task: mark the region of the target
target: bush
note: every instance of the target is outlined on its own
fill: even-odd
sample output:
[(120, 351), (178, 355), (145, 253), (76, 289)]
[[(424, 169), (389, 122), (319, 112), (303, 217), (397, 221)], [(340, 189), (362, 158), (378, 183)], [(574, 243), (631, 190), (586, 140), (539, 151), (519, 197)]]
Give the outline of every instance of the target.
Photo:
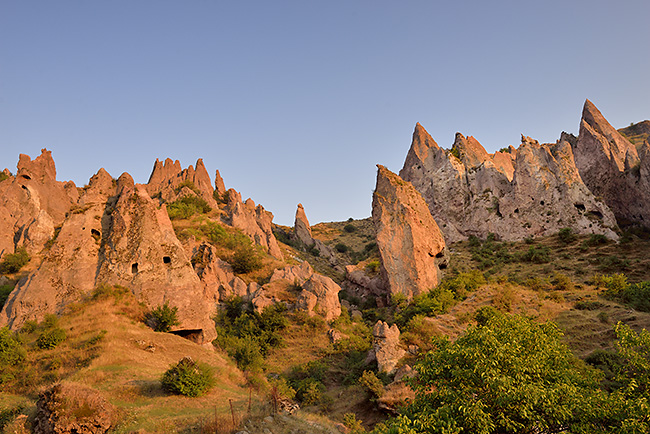
[(41, 333), (37, 340), (37, 346), (41, 349), (53, 349), (66, 339), (66, 334), (64, 330), (60, 328), (56, 327), (56, 328), (47, 329)]
[(650, 281), (646, 281), (635, 284), (629, 285), (622, 288), (607, 290), (604, 295), (606, 298), (621, 302), (637, 310), (645, 312), (650, 312)]
[(8, 298), (10, 293), (14, 290), (14, 285), (0, 285), (0, 310), (2, 309)]
[(578, 310), (587, 310), (591, 311), (600, 309), (606, 306), (602, 303), (597, 301), (579, 301), (574, 304), (574, 308)]
[(520, 254), (518, 259), (522, 262), (545, 263), (550, 262), (550, 249), (547, 247), (543, 247), (531, 246), (527, 251)]
[(8, 274), (17, 273), (24, 266), (30, 261), (30, 257), (24, 247), (22, 247), (17, 249), (15, 253), (11, 254), (6, 254), (0, 263), (0, 273), (4, 274)]
[(357, 229), (354, 225), (350, 224), (346, 224), (343, 229), (344, 229), (344, 231), (348, 233), (352, 233), (356, 231)]
[(187, 219), (196, 214), (201, 214), (210, 212), (211, 208), (205, 200), (197, 196), (189, 195), (168, 204), (167, 207), (167, 211), (170, 219)]
[(558, 233), (558, 237), (563, 243), (568, 244), (574, 242), (577, 238), (572, 229), (570, 228), (562, 228)]
[(378, 272), (380, 267), (380, 264), (378, 260), (374, 260), (369, 262), (368, 262), (365, 267), (366, 271), (369, 273), (373, 273), (373, 274)]
[(214, 378), (211, 370), (207, 365), (195, 362), (189, 357), (185, 357), (179, 361), (176, 365), (172, 365), (162, 376), (160, 381), (163, 389), (171, 393), (178, 394), (190, 397), (196, 397), (204, 394), (210, 390), (214, 384)]
[(20, 364), (26, 359), (26, 352), (20, 342), (12, 332), (6, 327), (2, 327), (0, 330), (0, 367), (13, 366)]
[(167, 302), (165, 304), (153, 309), (147, 316), (145, 321), (147, 325), (157, 332), (168, 332), (175, 326), (179, 324), (179, 321), (177, 315), (178, 311), (178, 307), (170, 307)]
[(365, 370), (359, 380), (359, 382), (371, 395), (372, 399), (379, 399), (384, 392), (384, 385), (382, 381), (376, 376), (374, 372)]
[(349, 249), (349, 248), (346, 244), (342, 243), (338, 243), (335, 245), (335, 249), (340, 253), (346, 253)]
[(473, 270), (468, 272), (461, 272), (454, 277), (443, 280), (439, 286), (440, 290), (448, 290), (454, 293), (456, 299), (462, 300), (467, 297), (468, 293), (475, 291), (480, 286), (486, 283), (484, 275), (478, 270)]
[(257, 249), (252, 244), (245, 244), (236, 249), (231, 259), (230, 263), (235, 273), (244, 274), (260, 269), (263, 265), (261, 257)]
[(552, 281), (551, 282), (554, 286), (554, 290), (566, 291), (570, 291), (575, 289), (574, 283), (569, 277), (565, 275), (560, 273), (556, 273)]

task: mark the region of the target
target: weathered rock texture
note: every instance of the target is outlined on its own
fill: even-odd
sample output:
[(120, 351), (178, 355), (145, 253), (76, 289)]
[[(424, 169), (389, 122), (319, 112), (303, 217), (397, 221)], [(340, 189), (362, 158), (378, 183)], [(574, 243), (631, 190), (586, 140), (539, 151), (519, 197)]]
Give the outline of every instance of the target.
[(613, 128), (591, 101), (587, 100), (584, 105), (578, 139), (572, 145), (576, 165), (584, 182), (596, 196), (601, 197), (613, 211), (620, 225), (638, 224), (650, 227), (650, 146), (647, 141), (636, 146)]
[(389, 327), (387, 323), (379, 320), (373, 327), (373, 347), (371, 357), (376, 358), (378, 365), (378, 371), (393, 374), (397, 369), (397, 365), (399, 361), (407, 352), (399, 346), (399, 340), (400, 332), (396, 324)]
[(84, 434), (98, 434), (105, 433), (114, 425), (117, 413), (115, 407), (111, 404), (97, 391), (75, 384), (62, 383), (41, 394), (37, 403), (37, 411), (34, 422), (34, 434), (65, 434), (69, 433)]
[(240, 194), (233, 189), (227, 190), (227, 202), (226, 211), (228, 215), (230, 224), (234, 227), (241, 230), (244, 234), (251, 238), (254, 243), (262, 247), (272, 256), (278, 259), (283, 259), (283, 255), (280, 249), (272, 230), (272, 226), (273, 214), (265, 210), (262, 205), (255, 205), (254, 201), (250, 198), (243, 202)]
[(303, 244), (307, 248), (314, 248), (319, 252), (319, 256), (328, 260), (332, 266), (336, 266), (338, 262), (333, 250), (321, 241), (313, 237), (310, 225), (305, 212), (304, 208), (302, 204), (298, 204), (295, 219), (293, 236), (298, 242)]
[(73, 182), (64, 183), (56, 180), (56, 168), (50, 152), (43, 148), (40, 156), (33, 160), (28, 156), (21, 153), (17, 167), (16, 177), (9, 177), (0, 183), (0, 257), (7, 253), (14, 253), (18, 247), (25, 247), (30, 254), (40, 251), (48, 240), (54, 235), (55, 227), (61, 225), (68, 212), (75, 205), (78, 198), (78, 191)]
[(188, 194), (194, 194), (204, 199), (214, 209), (217, 205), (213, 195), (213, 190), (211, 181), (202, 159), (198, 159), (196, 163), (196, 170), (191, 164), (187, 169), (182, 169), (179, 160), (173, 161), (168, 158), (164, 163), (156, 159), (150, 178), (146, 187), (148, 193), (152, 196), (160, 195), (163, 200), (171, 202)]
[(434, 288), (439, 283), (440, 275), (439, 265), (446, 266), (445, 257), (445, 243), (438, 226), (429, 212), (426, 202), (412, 185), (382, 166), (378, 166), (377, 183), (373, 197), (372, 216), (376, 231), (376, 239), (380, 254), (382, 268), (381, 272), (387, 288), (391, 294), (401, 293), (409, 298)]
[(565, 133), (556, 144), (541, 144), (523, 135), (521, 145), (517, 150), (511, 147), (506, 151), (489, 155), (476, 139), (457, 133), (452, 149), (448, 151), (441, 148), (421, 125), (417, 123), (413, 136), (412, 144), (400, 174), (402, 178), (412, 183), (425, 199), (433, 216), (440, 226), (448, 242), (463, 240), (472, 235), (484, 238), (490, 233), (495, 233), (502, 240), (517, 240), (529, 237), (551, 235), (568, 226), (578, 233), (600, 233), (612, 238), (618, 238), (613, 230), (617, 223), (607, 205), (597, 199), (582, 181), (574, 162), (571, 145), (575, 138)]

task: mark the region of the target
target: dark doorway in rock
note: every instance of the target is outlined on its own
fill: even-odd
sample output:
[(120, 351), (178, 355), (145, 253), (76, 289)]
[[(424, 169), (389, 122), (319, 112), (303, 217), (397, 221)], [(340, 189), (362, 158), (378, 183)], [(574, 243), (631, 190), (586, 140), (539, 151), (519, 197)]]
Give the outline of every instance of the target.
[(132, 274), (137, 274), (138, 272), (138, 263), (133, 263), (131, 267)]
[(168, 256), (164, 256), (163, 259), (163, 263), (166, 264), (170, 264), (171, 262), (171, 258)]
[(201, 343), (202, 329), (187, 329), (185, 330), (179, 330), (171, 331), (170, 333), (174, 334), (189, 340), (196, 343)]

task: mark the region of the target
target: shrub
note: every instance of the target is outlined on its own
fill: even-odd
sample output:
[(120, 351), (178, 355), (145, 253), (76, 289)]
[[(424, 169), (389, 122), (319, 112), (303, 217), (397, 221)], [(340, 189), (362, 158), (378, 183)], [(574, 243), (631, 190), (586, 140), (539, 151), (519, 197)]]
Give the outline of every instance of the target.
[(10, 293), (14, 290), (14, 285), (0, 285), (0, 310), (2, 309), (8, 298)]
[(348, 429), (350, 434), (361, 434), (367, 432), (363, 426), (362, 421), (357, 419), (355, 413), (345, 413), (343, 416), (343, 425)]
[(560, 273), (556, 273), (551, 283), (554, 285), (554, 289), (564, 291), (570, 291), (575, 289), (574, 283), (572, 281), (569, 277), (565, 275)]
[(621, 289), (613, 290), (607, 290), (604, 294), (607, 298), (621, 302), (637, 310), (645, 312), (650, 312), (650, 281), (646, 281), (635, 284), (629, 285)]
[(570, 228), (562, 228), (558, 233), (558, 237), (563, 243), (568, 244), (574, 242), (577, 238), (572, 229)]
[(522, 262), (545, 263), (550, 262), (550, 248), (543, 246), (538, 247), (536, 246), (531, 246), (527, 251), (520, 254), (518, 259)]
[(37, 340), (37, 346), (41, 349), (53, 349), (66, 339), (66, 334), (64, 330), (60, 328), (56, 327), (56, 328), (47, 329), (41, 333)]
[(335, 249), (340, 253), (346, 253), (349, 249), (349, 248), (346, 244), (342, 243), (338, 243), (335, 245)]
[(481, 285), (485, 284), (486, 282), (484, 275), (478, 270), (474, 270), (467, 272), (461, 272), (454, 277), (443, 280), (439, 286), (440, 289), (444, 290), (448, 290), (454, 293), (455, 297), (458, 299), (463, 299), (467, 297), (468, 293), (475, 291)]
[(382, 381), (376, 376), (374, 372), (365, 370), (359, 380), (359, 383), (369, 392), (373, 399), (379, 398), (384, 392), (384, 385)]
[(178, 307), (170, 307), (167, 302), (164, 305), (154, 308), (147, 316), (145, 321), (147, 325), (157, 332), (168, 332), (175, 326), (179, 324), (179, 321), (177, 315), (178, 311)]
[(357, 229), (354, 225), (353, 225), (349, 223), (344, 226), (344, 231), (348, 233), (352, 233), (358, 230)]
[(245, 274), (259, 269), (263, 266), (262, 260), (258, 251), (251, 243), (242, 245), (235, 250), (230, 262), (234, 272), (240, 274)]
[(13, 366), (20, 364), (26, 359), (26, 352), (20, 342), (12, 332), (6, 327), (2, 327), (0, 330), (0, 367)]
[(602, 303), (597, 301), (579, 301), (574, 304), (574, 308), (578, 310), (587, 310), (591, 311), (593, 310), (597, 310), (606, 306)]
[(167, 207), (167, 211), (170, 219), (189, 219), (192, 215), (197, 214), (207, 213), (211, 211), (211, 208), (205, 200), (197, 196), (189, 195), (168, 204)]
[(0, 182), (5, 181), (3, 180), (9, 179), (10, 176), (8, 175), (4, 172), (0, 172)]
[(368, 273), (373, 273), (373, 274), (378, 272), (380, 267), (380, 264), (378, 260), (374, 260), (367, 263), (365, 268)]
[(11, 254), (6, 254), (0, 263), (0, 273), (4, 274), (8, 274), (17, 273), (24, 266), (30, 261), (30, 257), (24, 247), (22, 247), (17, 249), (15, 253)]
[(162, 376), (160, 381), (163, 389), (171, 393), (178, 394), (190, 397), (196, 397), (205, 394), (214, 384), (214, 378), (211, 370), (207, 365), (193, 361), (190, 357), (185, 357), (179, 361), (176, 365), (172, 365)]

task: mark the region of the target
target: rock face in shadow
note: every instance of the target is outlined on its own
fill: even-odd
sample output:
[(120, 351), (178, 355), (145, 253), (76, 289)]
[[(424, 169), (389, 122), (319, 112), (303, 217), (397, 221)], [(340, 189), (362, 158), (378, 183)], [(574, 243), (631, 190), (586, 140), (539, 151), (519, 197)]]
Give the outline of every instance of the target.
[(523, 136), (519, 149), (510, 148), (492, 155), (487, 153), (476, 139), (457, 133), (451, 150), (442, 149), (421, 125), (417, 123), (413, 136), (412, 144), (400, 174), (402, 178), (412, 183), (425, 199), (432, 215), (438, 223), (448, 242), (463, 240), (472, 235), (484, 238), (492, 232), (501, 240), (518, 240), (530, 237), (551, 235), (566, 227), (570, 227), (577, 233), (599, 233), (616, 240), (616, 222), (611, 211), (606, 204), (596, 198), (582, 181), (573, 158), (571, 147), (576, 138), (565, 133), (556, 144), (540, 144), (535, 140)]
[(402, 294), (409, 298), (428, 291), (438, 285), (440, 278), (440, 265), (446, 266), (445, 257), (445, 244), (442, 234), (430, 213), (426, 203), (420, 194), (412, 185), (382, 166), (378, 166), (377, 183), (373, 197), (372, 216), (376, 231), (376, 237), (381, 259), (382, 277), (386, 283), (386, 287), (391, 294)]
[(578, 138), (572, 145), (576, 165), (584, 182), (595, 195), (602, 198), (612, 210), (621, 225), (637, 224), (650, 227), (650, 146), (647, 141), (637, 147), (611, 126), (601, 113), (591, 101), (587, 100), (584, 105)]

